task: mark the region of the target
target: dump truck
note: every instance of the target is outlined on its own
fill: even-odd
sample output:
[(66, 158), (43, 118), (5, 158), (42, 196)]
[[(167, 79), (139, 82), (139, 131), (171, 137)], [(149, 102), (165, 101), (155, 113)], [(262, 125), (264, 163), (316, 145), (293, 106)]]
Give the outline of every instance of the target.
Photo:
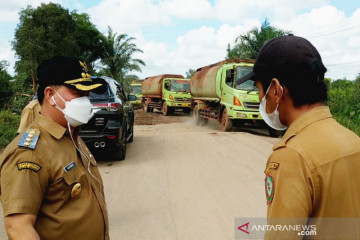
[(246, 59), (229, 59), (214, 64), (197, 69), (197, 70), (191, 78), (191, 88), (192, 100), (193, 118), (196, 124), (205, 125), (209, 119), (220, 123), (222, 131), (231, 131), (233, 127), (241, 127), (245, 124), (253, 124), (265, 126), (263, 121), (259, 112), (259, 99), (258, 90), (253, 80), (249, 80), (239, 85), (235, 81), (253, 70), (254, 60)]
[(130, 104), (134, 107), (132, 108), (137, 109), (142, 108), (142, 80), (135, 80), (131, 83), (130, 88), (131, 91), (130, 94), (135, 95), (137, 99), (134, 101), (130, 101)]
[(153, 112), (154, 109), (160, 110), (165, 115), (173, 114), (175, 110), (181, 110), (186, 113), (190, 113), (191, 109), (190, 79), (185, 79), (182, 75), (165, 74), (146, 78), (143, 82), (142, 87), (142, 92), (143, 96), (142, 101), (144, 111), (149, 112)]

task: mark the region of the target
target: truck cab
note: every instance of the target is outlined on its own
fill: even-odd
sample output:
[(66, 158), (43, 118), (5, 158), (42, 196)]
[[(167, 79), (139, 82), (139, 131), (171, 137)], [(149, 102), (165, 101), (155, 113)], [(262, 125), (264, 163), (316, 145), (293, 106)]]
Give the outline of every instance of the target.
[(190, 83), (190, 79), (165, 78), (163, 82), (162, 91), (162, 100), (163, 98), (162, 111), (164, 115), (172, 114), (175, 110), (180, 109), (186, 113), (190, 113), (191, 107), (191, 102)]
[(193, 117), (195, 123), (202, 125), (206, 124), (208, 120), (213, 120), (220, 123), (222, 131), (231, 131), (233, 126), (240, 127), (246, 124), (257, 125), (262, 125), (263, 121), (259, 113), (259, 100), (258, 91), (253, 80), (249, 80), (241, 84), (236, 84), (237, 79), (251, 72), (255, 61), (251, 59), (228, 59), (198, 69), (191, 78), (191, 85)]
[(219, 94), (221, 97), (221, 103), (224, 107), (222, 114), (222, 118), (221, 123), (226, 130), (230, 130), (233, 125), (242, 125), (247, 122), (249, 123), (253, 123), (258, 120), (262, 120), (262, 119), (259, 113), (259, 101), (258, 90), (253, 80), (249, 80), (239, 85), (236, 84), (236, 80), (252, 71), (253, 63), (239, 63), (233, 64), (224, 64), (221, 70), (221, 81), (217, 81), (221, 84), (218, 89), (220, 90)]
[(130, 104), (134, 107), (132, 108), (136, 109), (142, 108), (142, 96), (143, 98), (142, 91), (142, 83), (139, 81), (135, 82), (135, 80), (130, 86), (130, 90), (131, 90), (130, 94), (135, 95), (137, 99), (134, 101), (130, 101)]

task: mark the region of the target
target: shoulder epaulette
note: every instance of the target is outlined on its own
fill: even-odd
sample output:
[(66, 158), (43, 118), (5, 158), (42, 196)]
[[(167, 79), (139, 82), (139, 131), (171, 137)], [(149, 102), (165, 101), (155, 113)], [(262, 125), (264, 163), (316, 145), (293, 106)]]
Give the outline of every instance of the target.
[(38, 129), (34, 129), (30, 128), (25, 131), (18, 144), (18, 146), (33, 149), (35, 149), (37, 142), (39, 138), (40, 132)]

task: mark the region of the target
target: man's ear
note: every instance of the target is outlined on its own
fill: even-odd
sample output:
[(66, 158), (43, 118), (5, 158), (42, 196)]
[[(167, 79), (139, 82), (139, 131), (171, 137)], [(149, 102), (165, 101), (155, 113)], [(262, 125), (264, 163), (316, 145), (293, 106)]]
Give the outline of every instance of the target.
[(272, 83), (275, 87), (274, 94), (276, 103), (279, 104), (282, 99), (284, 91), (283, 88), (280, 83), (278, 79), (276, 78), (271, 79)]
[(46, 101), (51, 105), (55, 106), (55, 103), (53, 99), (52, 98), (55, 94), (55, 93), (54, 89), (50, 87), (46, 87), (44, 91), (44, 101)]

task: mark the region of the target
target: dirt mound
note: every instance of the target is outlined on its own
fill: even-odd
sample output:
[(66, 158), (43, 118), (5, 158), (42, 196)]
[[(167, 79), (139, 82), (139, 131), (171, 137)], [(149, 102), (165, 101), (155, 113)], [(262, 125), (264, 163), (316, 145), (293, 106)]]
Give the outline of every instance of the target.
[(189, 115), (185, 113), (181, 112), (175, 112), (173, 115), (169, 116), (164, 116), (161, 112), (157, 111), (151, 113), (145, 112), (141, 109), (134, 111), (135, 115), (135, 125), (150, 125), (163, 124), (178, 123), (183, 122), (184, 117), (185, 118), (189, 118)]

